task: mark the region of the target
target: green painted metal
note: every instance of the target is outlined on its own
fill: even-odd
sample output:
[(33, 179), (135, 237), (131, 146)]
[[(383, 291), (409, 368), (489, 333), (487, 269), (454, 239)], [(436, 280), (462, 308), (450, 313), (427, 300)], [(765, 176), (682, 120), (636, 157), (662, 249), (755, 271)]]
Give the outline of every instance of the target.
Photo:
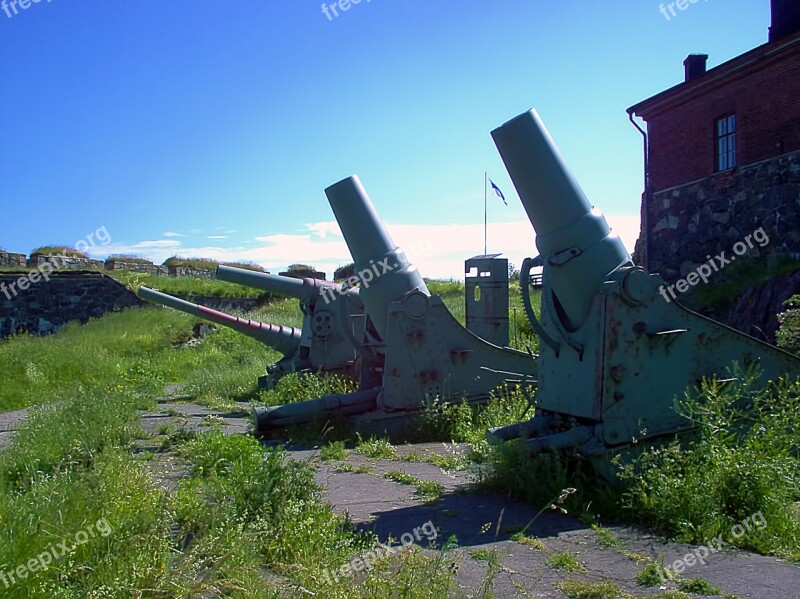
[(360, 379), (362, 364), (357, 358), (356, 348), (350, 339), (353, 335), (359, 336), (363, 335), (365, 319), (358, 288), (346, 288), (340, 284), (309, 278), (298, 279), (220, 265), (215, 276), (221, 280), (263, 290), (276, 294), (298, 299), (303, 318), (303, 324), (300, 344), (294, 359), (270, 370), (268, 376), (260, 379), (261, 387), (272, 388), (282, 376), (289, 372), (319, 372), (343, 374), (351, 378)]
[[(363, 366), (359, 390), (355, 394), (337, 395), (271, 408), (256, 409), (257, 430), (262, 432), (282, 426), (343, 417), (348, 418), (357, 430), (379, 433), (411, 425), (410, 418), (419, 413), (426, 404), (434, 400), (477, 403), (488, 400), (492, 391), (504, 384), (528, 387), (535, 385), (536, 361), (528, 354), (492, 344), (470, 332), (455, 319), (438, 296), (430, 294), (419, 272), (388, 234), (363, 186), (357, 177), (350, 177), (326, 189), (327, 196), (355, 262), (355, 270), (361, 280), (360, 297), (369, 316), (365, 331), (376, 331), (374, 336), (365, 335), (364, 342), (355, 341), (362, 360), (369, 364), (368, 369)], [(366, 378), (365, 371), (375, 376)]]
[[(384, 337), (386, 332), (386, 313), (391, 302), (400, 300), (405, 294), (415, 289), (426, 295), (430, 294), (419, 272), (408, 260), (404, 252), (395, 245), (380, 219), (358, 176), (351, 176), (327, 188), (325, 192), (354, 261), (354, 270), (363, 278), (360, 297), (380, 337)], [(367, 272), (372, 276), (367, 282)]]
[(657, 291), (664, 279), (632, 264), (620, 240), (614, 236), (600, 211), (591, 207), (569, 171), (535, 110), (522, 114), (491, 133), (537, 235), (536, 243), (541, 256), (525, 262), (524, 274), (534, 263), (543, 265), (542, 315), (535, 327), (542, 333), (538, 361), (537, 415), (530, 421), (489, 431), (489, 439), (495, 442), (524, 436), (532, 452), (573, 448), (588, 456), (603, 457), (637, 443), (658, 443), (688, 429), (691, 424), (676, 412), (673, 400), (706, 377), (724, 377), (734, 361), (741, 365), (758, 364), (764, 382), (786, 375), (800, 376), (800, 358), (691, 311), (676, 302), (666, 302)]
[(282, 296), (295, 298), (301, 300), (310, 300), (316, 296), (327, 297), (330, 303), (337, 297), (345, 295), (354, 303), (356, 307), (361, 307), (358, 288), (347, 289), (338, 283), (309, 278), (297, 278), (271, 274), (233, 267), (219, 265), (216, 272), (216, 279), (266, 291)]
[(507, 259), (497, 257), (497, 255), (482, 255), (465, 260), (465, 313), (466, 327), (476, 335), (498, 346), (508, 346), (510, 338), (509, 323), (509, 263)]

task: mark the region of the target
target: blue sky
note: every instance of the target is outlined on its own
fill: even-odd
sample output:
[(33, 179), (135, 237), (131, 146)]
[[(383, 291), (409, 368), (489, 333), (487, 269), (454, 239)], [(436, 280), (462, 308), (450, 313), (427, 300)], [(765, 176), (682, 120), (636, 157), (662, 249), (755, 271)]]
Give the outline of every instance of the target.
[(483, 171), (505, 192), (509, 207), (489, 196), (489, 250), (504, 252), (516, 264), (535, 251), (533, 233), (488, 132), (532, 106), (537, 108), (590, 200), (602, 209), (630, 248), (636, 239), (642, 180), (642, 139), (625, 114), (625, 108), (682, 80), (684, 56), (692, 52), (708, 52), (710, 68), (767, 41), (769, 0), (699, 0), (667, 20), (652, 0), (545, 2), (538, 1), (364, 0), (329, 20), (317, 0), (171, 0), (167, 2), (119, 0), (42, 0), (8, 16), (0, 9), (0, 206), (0, 247), (24, 253), (44, 244), (74, 244), (104, 226), (113, 241), (91, 249), (96, 258), (123, 251), (160, 261), (174, 254), (258, 262), (274, 272), (293, 262), (310, 262), (327, 271), (350, 260), (322, 189), (357, 172), (395, 239), (428, 276), (460, 278), (464, 259), (483, 251)]

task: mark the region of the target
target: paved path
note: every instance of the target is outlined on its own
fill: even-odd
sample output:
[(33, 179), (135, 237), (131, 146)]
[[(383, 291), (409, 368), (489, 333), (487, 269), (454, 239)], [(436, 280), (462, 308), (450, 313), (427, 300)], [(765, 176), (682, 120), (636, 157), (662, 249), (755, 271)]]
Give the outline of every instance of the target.
[[(656, 595), (660, 589), (640, 586), (634, 580), (645, 558), (670, 564), (698, 548), (690, 545), (666, 542), (651, 531), (628, 526), (605, 526), (623, 545), (615, 547), (602, 546), (597, 533), (573, 517), (548, 510), (537, 518), (527, 532), (543, 541), (544, 549), (510, 541), (511, 533), (528, 524), (540, 509), (496, 495), (479, 495), (472, 490), (473, 475), (467, 472), (446, 473), (430, 463), (401, 460), (408, 453), (449, 455), (454, 451), (452, 444), (421, 444), (397, 447), (397, 459), (373, 460), (351, 452), (344, 461), (322, 462), (318, 449), (288, 447), (291, 458), (310, 462), (316, 469), (316, 478), (336, 511), (347, 514), (358, 526), (375, 532), (383, 542), (420, 529), (429, 521), (437, 527), (436, 546), (448, 539), (458, 539), (452, 560), (459, 562), (457, 581), (467, 594), (478, 588), (487, 573), (486, 552), (496, 550), (503, 560), (493, 588), (496, 597), (565, 598), (555, 585), (568, 578), (591, 582), (609, 580), (636, 598)], [(728, 594), (751, 599), (800, 599), (800, 568), (773, 558), (742, 552), (725, 551), (708, 556), (705, 565), (696, 564), (682, 575), (686, 578), (704, 578)], [(177, 429), (204, 430), (213, 422), (221, 425), (228, 434), (246, 434), (250, 427), (246, 404), (234, 412), (217, 411), (182, 400), (175, 387), (154, 412), (142, 414), (142, 426), (155, 437), (139, 443), (140, 450), (157, 449), (163, 432)], [(428, 504), (416, 494), (414, 487), (383, 478), (387, 472), (399, 470), (425, 481), (435, 481), (443, 485), (444, 493), (437, 501)], [(181, 463), (163, 453), (164, 458), (150, 461), (157, 482), (172, 490), (186, 473)], [(547, 567), (547, 556), (564, 551), (574, 554), (586, 570), (572, 575)], [(0, 414), (0, 448), (8, 444), (15, 429), (25, 420), (28, 410)], [(671, 583), (661, 588), (675, 588)]]
[[(352, 452), (343, 461), (323, 462), (318, 449), (286, 447), (291, 457), (311, 463), (316, 469), (316, 478), (336, 511), (348, 515), (360, 528), (374, 531), (384, 543), (390, 537), (397, 539), (430, 521), (436, 526), (438, 547), (449, 538), (457, 538), (457, 548), (452, 550), (453, 559), (460, 562), (457, 581), (468, 594), (479, 587), (487, 572), (486, 551), (497, 550), (503, 560), (493, 588), (496, 597), (530, 597), (564, 599), (556, 584), (569, 578), (590, 582), (611, 581), (634, 597), (648, 597), (658, 593), (660, 589), (639, 586), (634, 579), (643, 566), (642, 559), (663, 560), (667, 565), (691, 553), (697, 547), (684, 544), (667, 542), (651, 531), (629, 526), (606, 525), (607, 529), (623, 544), (616, 547), (603, 546), (594, 530), (571, 516), (548, 510), (537, 518), (526, 532), (544, 541), (544, 550), (509, 540), (512, 533), (530, 522), (539, 511), (539, 507), (512, 501), (500, 495), (481, 495), (471, 490), (474, 476), (467, 472), (446, 473), (430, 463), (403, 461), (402, 456), (408, 453), (450, 455), (454, 450), (452, 445), (430, 443), (397, 447), (398, 459), (373, 460)], [(682, 574), (686, 578), (704, 578), (727, 593), (745, 599), (800, 599), (800, 568), (777, 559), (743, 552), (720, 552), (709, 557), (704, 565), (696, 565)], [(160, 406), (162, 414), (144, 415), (145, 427), (156, 431), (156, 424), (168, 422), (194, 429), (202, 428), (210, 416), (232, 434), (245, 432), (249, 425), (244, 404), (239, 412), (225, 413), (186, 403), (165, 403)], [(397, 469), (422, 480), (439, 482), (446, 489), (438, 501), (427, 503), (416, 494), (413, 486), (397, 483), (382, 476)], [(570, 574), (554, 570), (546, 565), (548, 555), (565, 551), (573, 553), (585, 568), (585, 572)], [(675, 589), (675, 584), (667, 584), (663, 589)]]
[(10, 444), (14, 433), (22, 423), (26, 420), (29, 410), (28, 408), (12, 412), (0, 413), (0, 449), (9, 445)]

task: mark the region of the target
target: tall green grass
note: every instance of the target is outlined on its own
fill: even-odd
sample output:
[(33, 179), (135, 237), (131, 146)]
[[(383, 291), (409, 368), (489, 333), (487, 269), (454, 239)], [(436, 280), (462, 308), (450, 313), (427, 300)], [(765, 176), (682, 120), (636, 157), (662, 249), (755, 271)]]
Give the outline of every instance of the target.
[[(727, 384), (713, 379), (703, 381), (699, 388), (678, 403), (679, 408), (695, 425), (697, 438), (684, 446), (676, 444), (649, 451), (622, 469), (621, 476), (629, 485), (625, 495), (625, 509), (631, 515), (665, 530), (688, 542), (704, 543), (720, 534), (729, 542), (738, 547), (800, 560), (800, 427), (800, 380), (779, 379), (762, 390), (756, 386), (756, 371), (736, 369), (733, 373), (735, 380)], [(756, 513), (763, 514), (767, 527), (749, 530), (739, 538), (731, 535), (733, 527)]]
[[(3, 396), (4, 406), (40, 404), (0, 457), (0, 571), (13, 575), (21, 567), (25, 577), (8, 578), (9, 588), (0, 579), (0, 596), (13, 598), (88, 597), (192, 597), (201, 595), (239, 597), (325, 596), (330, 597), (395, 597), (399, 587), (407, 597), (440, 597), (453, 590), (449, 558), (425, 555), (417, 550), (404, 551), (396, 560), (383, 560), (355, 581), (324, 576), (374, 544), (374, 537), (359, 533), (324, 502), (309, 465), (288, 460), (283, 450), (265, 451), (254, 439), (243, 436), (226, 437), (216, 429), (193, 438), (169, 459), (190, 472), (174, 495), (154, 483), (147, 453), (133, 453), (133, 441), (144, 435), (138, 426), (138, 409), (153, 408), (165, 382), (188, 379), (197, 392), (237, 394), (231, 380), (248, 389), (273, 355), (256, 342), (224, 330), (189, 348), (184, 345), (193, 318), (166, 310), (149, 308), (108, 315), (81, 327), (68, 327), (50, 338), (13, 337), (0, 345), (3, 358), (14, 367)], [(104, 518), (111, 533), (90, 539), (71, 554), (53, 561), (46, 570), (26, 571), (27, 565), (63, 540), (70, 540)], [(235, 372), (230, 381), (191, 377), (195, 371)], [(29, 390), (31, 371), (39, 387)]]
[(146, 273), (124, 270), (104, 271), (108, 275), (134, 290), (141, 286), (146, 286), (170, 294), (223, 297), (230, 298), (253, 298), (262, 299), (266, 302), (277, 297), (261, 290), (211, 278), (176, 277), (151, 275)]

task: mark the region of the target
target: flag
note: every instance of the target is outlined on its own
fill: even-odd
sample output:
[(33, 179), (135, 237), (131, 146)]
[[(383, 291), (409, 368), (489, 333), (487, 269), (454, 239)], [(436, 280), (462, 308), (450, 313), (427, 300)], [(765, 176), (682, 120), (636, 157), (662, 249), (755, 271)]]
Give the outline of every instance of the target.
[(501, 190), (497, 187), (491, 179), (489, 179), (490, 184), (494, 193), (503, 201), (503, 202), (507, 207), (507, 203), (505, 199), (504, 195)]

